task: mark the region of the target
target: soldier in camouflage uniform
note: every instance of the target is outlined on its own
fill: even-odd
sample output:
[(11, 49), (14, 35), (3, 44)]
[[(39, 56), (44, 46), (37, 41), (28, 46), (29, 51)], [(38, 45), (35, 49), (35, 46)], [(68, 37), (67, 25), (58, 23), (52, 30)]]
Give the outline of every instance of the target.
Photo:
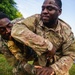
[[(23, 60), (24, 61), (23, 57), (24, 58), (22, 55), (22, 53), (20, 53), (21, 51), (16, 45), (14, 42), (17, 42), (15, 40), (11, 39), (10, 32), (11, 34), (11, 28), (13, 24), (11, 23), (7, 15), (1, 12), (0, 13), (0, 53), (4, 55), (6, 59), (9, 64), (9, 65), (13, 67), (13, 74), (15, 75), (24, 75), (25, 72), (21, 69), (23, 68), (20, 68), (17, 66), (23, 64), (20, 62)], [(11, 48), (8, 47), (11, 45)], [(14, 52), (11, 51), (12, 49), (13, 51)], [(15, 55), (12, 54), (15, 53)], [(16, 21), (15, 19), (14, 21)], [(19, 20), (20, 20), (20, 19), (19, 18)], [(10, 42), (10, 43), (9, 44), (9, 42)], [(16, 49), (16, 50), (15, 51), (15, 49)], [(17, 52), (19, 53), (16, 53)], [(21, 58), (21, 59), (20, 60), (20, 58)], [(23, 63), (24, 63), (24, 62), (23, 61)], [(23, 73), (24, 74), (22, 74), (22, 73)], [(20, 63), (21, 63), (21, 64), (20, 64)]]
[[(0, 13), (0, 53), (4, 55), (6, 59), (9, 64), (9, 65), (14, 66), (16, 65), (17, 60), (16, 59), (8, 49), (7, 46), (7, 42), (10, 34), (9, 33), (12, 26), (12, 25), (7, 15), (1, 12)], [(7, 25), (7, 29), (6, 27)]]
[[(21, 43), (22, 43), (29, 46), (30, 47), (35, 51), (37, 55), (34, 61), (33, 57), (31, 60), (33, 60), (33, 64), (36, 69), (35, 74), (38, 75), (69, 75), (69, 71), (73, 64), (74, 58), (75, 60), (75, 41), (73, 33), (71, 30), (71, 27), (66, 23), (62, 20), (57, 17), (61, 14), (62, 10), (62, 5), (61, 0), (45, 0), (42, 6), (42, 10), (41, 14), (37, 14), (27, 18), (25, 20), (18, 22), (14, 25), (12, 29), (11, 36)], [(53, 45), (51, 47), (46, 49), (47, 50), (43, 50), (46, 48), (43, 47), (42, 49), (41, 45), (43, 46), (44, 44), (39, 45), (41, 44), (38, 43), (39, 38), (36, 38), (36, 37), (37, 36), (31, 37), (31, 35), (35, 35), (30, 33), (31, 31), (35, 33), (42, 38), (47, 39), (48, 39), (51, 44), (49, 45)], [(53, 51), (54, 56), (51, 56), (51, 52), (49, 51)], [(36, 40), (30, 39), (30, 37), (33, 38), (35, 37), (35, 39)], [(28, 32), (28, 35), (30, 36), (27, 36), (26, 32)], [(34, 41), (37, 43), (32, 43)], [(42, 42), (41, 40), (40, 43)], [(37, 45), (34, 45), (35, 44)]]
[[(4, 55), (9, 63), (10, 65), (14, 67), (13, 70), (13, 74), (16, 75), (25, 75), (26, 74), (27, 75), (27, 71), (28, 73), (33, 73), (31, 72), (29, 72), (29, 70), (32, 71), (34, 69), (35, 69), (35, 68), (26, 62), (28, 62), (30, 60), (35, 58), (36, 57), (35, 53), (32, 49), (28, 47), (26, 47), (29, 46), (36, 50), (37, 53), (37, 50), (40, 55), (39, 50), (42, 50), (42, 54), (43, 52), (47, 52), (47, 51), (52, 49), (50, 49), (52, 45), (50, 42), (47, 42), (48, 40), (41, 37), (37, 35), (30, 31), (28, 32), (32, 35), (27, 34), (29, 33), (27, 32), (25, 33), (28, 37), (27, 36), (28, 40), (26, 38), (26, 41), (30, 41), (25, 43), (27, 45), (28, 46), (25, 46), (25, 45), (21, 44), (13, 39), (10, 34), (11, 33), (11, 29), (12, 25), (13, 25), (5, 14), (1, 13), (0, 14), (2, 17), (0, 19), (0, 28), (1, 40), (0, 51), (3, 55), (4, 53)], [(14, 23), (16, 23), (16, 19), (15, 18)], [(39, 40), (36, 41), (36, 39), (38, 39), (39, 37)], [(30, 39), (33, 40), (31, 43)], [(27, 68), (30, 68), (32, 69), (30, 69), (27, 70)], [(28, 29), (26, 30), (28, 31)], [(35, 47), (36, 45), (36, 49)], [(23, 66), (24, 64), (24, 68)], [(31, 67), (33, 67), (33, 68), (31, 68)], [(29, 37), (30, 36), (32, 37)], [(37, 45), (38, 44), (40, 45)]]

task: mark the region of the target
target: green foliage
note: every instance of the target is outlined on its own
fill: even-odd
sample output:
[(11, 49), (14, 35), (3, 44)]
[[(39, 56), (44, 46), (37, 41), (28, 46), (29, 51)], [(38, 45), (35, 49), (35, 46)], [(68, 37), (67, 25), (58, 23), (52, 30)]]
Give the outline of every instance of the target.
[(18, 10), (16, 6), (16, 2), (15, 4), (14, 0), (0, 0), (0, 12), (3, 12), (8, 15), (11, 20), (16, 19), (14, 18), (22, 17), (22, 15)]
[(71, 69), (70, 71), (70, 75), (75, 75), (75, 64), (74, 64)]
[(12, 75), (12, 67), (10, 66), (9, 65), (3, 55), (0, 55), (0, 75)]

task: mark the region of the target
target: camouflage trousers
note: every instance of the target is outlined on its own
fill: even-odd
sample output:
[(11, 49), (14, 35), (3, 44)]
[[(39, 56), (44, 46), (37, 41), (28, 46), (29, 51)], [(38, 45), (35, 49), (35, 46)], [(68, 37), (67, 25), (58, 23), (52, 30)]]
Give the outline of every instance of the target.
[(28, 75), (26, 71), (23, 70), (25, 69), (23, 69), (18, 66), (16, 67), (14, 67), (12, 71), (13, 73), (13, 75)]
[[(13, 73), (13, 75), (34, 75), (32, 74), (27, 73), (30, 71), (26, 72), (25, 70), (22, 66), (22, 64), (18, 64), (20, 65), (15, 66), (12, 71)], [(29, 69), (29, 68), (28, 67), (28, 69)]]

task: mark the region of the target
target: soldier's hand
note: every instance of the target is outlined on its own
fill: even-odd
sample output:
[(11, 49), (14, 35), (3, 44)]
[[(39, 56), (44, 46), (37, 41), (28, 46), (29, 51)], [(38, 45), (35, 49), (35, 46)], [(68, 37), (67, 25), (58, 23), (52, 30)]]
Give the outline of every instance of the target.
[(36, 75), (55, 75), (55, 73), (53, 69), (54, 68), (48, 67), (36, 67)]

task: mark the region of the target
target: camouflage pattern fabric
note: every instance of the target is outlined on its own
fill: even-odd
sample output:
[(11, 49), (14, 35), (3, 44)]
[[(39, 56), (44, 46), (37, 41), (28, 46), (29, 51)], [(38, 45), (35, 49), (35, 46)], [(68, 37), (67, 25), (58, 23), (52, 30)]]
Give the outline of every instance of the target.
[[(44, 38), (49, 40), (53, 45), (56, 49), (56, 51), (55, 55), (51, 58), (50, 57), (48, 54), (49, 53), (45, 53), (44, 54), (45, 50), (43, 52), (43, 49), (40, 49), (37, 53), (36, 49), (36, 45), (35, 48), (35, 50), (38, 56), (37, 64), (34, 60), (34, 64), (37, 65), (43, 66), (47, 66), (47, 65), (52, 67), (55, 71), (56, 75), (69, 75), (69, 70), (72, 66), (73, 62), (75, 58), (75, 41), (74, 36), (71, 30), (70, 26), (60, 19), (58, 20), (58, 24), (56, 28), (49, 28), (45, 27), (40, 19), (40, 15), (33, 15), (33, 16), (26, 18), (26, 19), (15, 24), (12, 29), (12, 33), (10, 34), (15, 34), (17, 35), (12, 35), (12, 37), (13, 37), (18, 41), (24, 44), (25, 44), (25, 40), (23, 39), (25, 39), (24, 35), (25, 37), (25, 32), (22, 32), (26, 30), (26, 28), (24, 27), (30, 28), (28, 29), (40, 36)], [(21, 30), (18, 30), (18, 29), (18, 28), (22, 27), (23, 25), (23, 29)], [(49, 59), (49, 63), (47, 63), (47, 59)], [(33, 40), (29, 41), (27, 42), (29, 43)], [(38, 52), (42, 54), (38, 55)], [(18, 31), (16, 32), (15, 32), (17, 29)], [(34, 49), (32, 46), (31, 47)], [(33, 45), (32, 43), (31, 45)], [(41, 53), (42, 52), (44, 53)]]
[[(25, 75), (26, 74), (27, 75), (26, 71), (20, 66), (22, 65), (21, 61), (24, 61), (24, 57), (22, 55), (21, 50), (17, 47), (15, 43), (14, 42), (16, 41), (10, 40), (4, 40), (0, 35), (0, 53), (4, 55), (6, 59), (10, 66), (13, 66), (13, 72), (12, 70), (13, 74), (14, 75)], [(21, 20), (23, 19), (19, 19), (19, 22)], [(28, 56), (27, 60), (29, 58), (30, 59)], [(14, 21), (15, 23), (16, 21), (16, 20)], [(25, 52), (24, 55), (25, 57)], [(22, 48), (23, 48), (23, 47), (22, 46)], [(31, 53), (31, 55), (32, 55), (32, 54)], [(18, 20), (17, 20), (17, 21), (18, 21)]]
[(9, 50), (7, 46), (7, 40), (2, 39), (1, 41), (0, 39), (0, 49), (1, 55), (2, 53), (5, 57), (7, 61), (7, 63), (8, 61), (10, 66), (14, 66), (16, 64), (17, 60), (16, 59)]
[[(26, 52), (22, 55), (22, 53), (21, 50), (16, 46), (16, 44), (14, 44), (14, 42), (11, 40), (8, 41), (3, 39), (0, 41), (0, 51), (5, 57), (8, 63), (9, 63), (9, 65), (13, 67), (12, 72), (13, 72), (13, 75), (27, 75), (29, 72), (28, 70), (26, 71), (26, 68), (29, 67), (28, 65), (24, 67), (22, 65), (25, 65), (26, 64), (26, 61), (30, 60), (30, 58), (32, 58), (33, 57), (32, 54), (29, 53), (29, 54), (26, 54), (32, 56), (29, 58), (29, 57), (26, 59), (27, 56), (26, 57), (23, 57), (23, 55), (25, 56), (25, 54)], [(32, 70), (32, 68), (31, 68), (32, 66), (30, 66), (31, 69), (29, 69), (29, 70)], [(23, 48), (23, 47), (22, 47)], [(29, 52), (29, 51), (28, 51)], [(26, 59), (26, 60), (25, 59)], [(28, 71), (28, 72), (27, 71)]]
[(7, 45), (7, 40), (2, 40), (4, 39), (0, 40), (0, 49), (1, 55), (2, 53), (5, 57), (9, 65), (13, 67), (13, 71), (12, 69), (13, 75), (26, 75), (23, 73), (26, 73), (22, 70), (23, 69), (19, 67), (22, 65), (20, 64), (20, 60), (19, 62), (15, 57), (10, 51)]
[[(20, 42), (22, 42), (25, 41), (24, 44), (30, 47), (34, 50), (35, 50), (36, 53), (39, 55), (43, 54), (44, 52), (47, 52), (48, 50), (52, 50), (52, 48), (53, 46), (51, 42), (49, 42), (47, 39), (45, 39), (43, 37), (40, 36), (35, 34), (36, 34), (29, 30), (27, 27), (25, 27), (25, 25), (22, 25), (21, 27), (17, 25), (14, 26), (14, 28), (12, 29), (13, 33), (11, 34), (13, 36), (14, 35), (14, 38), (20, 39)], [(24, 33), (24, 37), (20, 37)], [(19, 33), (19, 36), (16, 35)], [(15, 28), (18, 28), (18, 29), (15, 29)], [(21, 32), (18, 31), (21, 30)], [(21, 39), (23, 39), (21, 40)], [(16, 30), (16, 31), (15, 31)], [(15, 33), (16, 32), (16, 33)], [(17, 33), (18, 32), (18, 33)], [(14, 33), (14, 34), (13, 34)]]
[(14, 55), (16, 59), (20, 61), (24, 61), (24, 57), (22, 56), (21, 51), (14, 42), (13, 40), (9, 40), (7, 43), (8, 48), (13, 55)]
[(24, 18), (22, 16), (21, 18), (17, 18), (11, 21), (12, 24), (14, 24), (18, 22), (18, 21), (22, 21)]

